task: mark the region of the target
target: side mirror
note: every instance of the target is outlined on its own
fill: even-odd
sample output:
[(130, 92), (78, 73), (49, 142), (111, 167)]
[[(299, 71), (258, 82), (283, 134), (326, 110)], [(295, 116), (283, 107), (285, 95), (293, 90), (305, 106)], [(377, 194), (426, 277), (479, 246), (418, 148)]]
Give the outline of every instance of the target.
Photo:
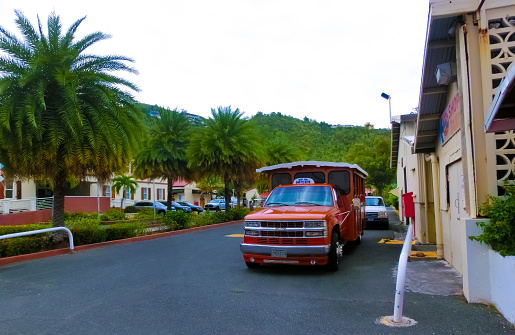
[(352, 201), (353, 210), (359, 210), (361, 206), (361, 202), (359, 198), (353, 198)]

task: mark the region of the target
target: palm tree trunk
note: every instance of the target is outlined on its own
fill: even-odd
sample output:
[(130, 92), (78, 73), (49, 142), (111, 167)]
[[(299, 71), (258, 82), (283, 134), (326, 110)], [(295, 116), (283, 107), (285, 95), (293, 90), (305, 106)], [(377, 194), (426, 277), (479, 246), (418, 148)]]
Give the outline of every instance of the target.
[(173, 177), (169, 177), (168, 179), (167, 177), (167, 210), (171, 210), (171, 206), (173, 194)]
[(65, 194), (66, 180), (60, 173), (54, 180), (54, 200), (53, 219), (52, 217), (53, 223), (53, 227), (64, 227), (64, 204)]
[(231, 196), (229, 190), (229, 185), (230, 181), (229, 176), (227, 173), (224, 176), (224, 191), (225, 205), (226, 211), (229, 207), (230, 209), (230, 204)]
[[(66, 179), (66, 174), (63, 172), (59, 172), (54, 180), (54, 204), (52, 222), (53, 227), (65, 227), (64, 214), (64, 203), (65, 199)], [(67, 235), (64, 231), (57, 231), (52, 233), (51, 239), (53, 242), (58, 243), (64, 240)]]
[(238, 207), (240, 205), (241, 197), (241, 193), (242, 183), (239, 181), (234, 183), (235, 189), (237, 199), (237, 203)]

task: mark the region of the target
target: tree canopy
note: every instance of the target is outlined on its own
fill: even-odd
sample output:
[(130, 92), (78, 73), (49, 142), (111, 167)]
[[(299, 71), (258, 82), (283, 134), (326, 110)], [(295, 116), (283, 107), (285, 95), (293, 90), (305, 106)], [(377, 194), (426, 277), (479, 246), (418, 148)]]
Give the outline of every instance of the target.
[(230, 201), (229, 185), (232, 180), (237, 183), (253, 172), (262, 163), (264, 155), (260, 139), (253, 126), (248, 120), (242, 117), (243, 113), (237, 109), (232, 111), (230, 106), (226, 107), (219, 107), (211, 111), (212, 117), (206, 120), (202, 126), (193, 133), (188, 153), (188, 166), (203, 175), (216, 175), (222, 177), (225, 187), (225, 198), (227, 205)]
[(128, 165), (132, 158), (131, 153), (137, 146), (141, 115), (131, 92), (139, 90), (136, 85), (113, 74), (118, 71), (136, 73), (135, 69), (126, 64), (132, 62), (131, 58), (115, 55), (101, 56), (85, 53), (90, 46), (111, 37), (101, 32), (91, 33), (76, 41), (75, 34), (85, 17), (75, 21), (66, 31), (62, 31), (60, 17), (53, 13), (48, 16), (46, 35), (38, 18), (38, 27), (34, 27), (20, 11), (15, 11), (17, 27), (21, 33), (21, 40), (0, 26), (0, 50), (6, 54), (0, 58), (0, 158), (11, 178), (49, 179), (54, 186), (54, 226), (64, 226), (64, 191), (68, 177), (82, 178), (94, 175), (100, 182), (108, 180), (113, 174)]
[(134, 163), (135, 174), (140, 178), (160, 179), (167, 181), (167, 206), (169, 211), (171, 208), (171, 203), (173, 195), (173, 182), (181, 178), (188, 179), (191, 174), (187, 166), (188, 162), (186, 156), (187, 148), (189, 144), (191, 126), (190, 121), (185, 112), (179, 112), (175, 110), (158, 109), (159, 115), (153, 116), (149, 116), (149, 133), (148, 139), (137, 154)]
[(395, 170), (390, 168), (390, 138), (385, 136), (371, 134), (368, 136), (364, 137), (358, 142), (354, 143), (347, 154), (347, 158), (349, 163), (357, 164), (368, 172), (367, 185), (377, 188), (378, 194), (382, 196), (384, 187), (395, 181)]

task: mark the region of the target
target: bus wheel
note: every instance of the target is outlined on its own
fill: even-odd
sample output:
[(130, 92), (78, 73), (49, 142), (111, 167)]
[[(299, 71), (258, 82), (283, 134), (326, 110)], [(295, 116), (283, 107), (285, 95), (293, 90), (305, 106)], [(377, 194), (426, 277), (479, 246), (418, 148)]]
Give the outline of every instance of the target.
[(356, 245), (360, 245), (361, 243), (362, 238), (361, 235), (359, 235), (354, 242)]
[(245, 262), (248, 268), (252, 269), (254, 268), (258, 268), (260, 267), (260, 263), (246, 262)]
[(331, 244), (328, 261), (327, 265), (327, 269), (330, 271), (337, 271), (338, 269), (338, 265), (340, 253), (339, 252), (340, 246), (338, 242), (338, 233), (334, 232), (333, 232), (331, 236)]

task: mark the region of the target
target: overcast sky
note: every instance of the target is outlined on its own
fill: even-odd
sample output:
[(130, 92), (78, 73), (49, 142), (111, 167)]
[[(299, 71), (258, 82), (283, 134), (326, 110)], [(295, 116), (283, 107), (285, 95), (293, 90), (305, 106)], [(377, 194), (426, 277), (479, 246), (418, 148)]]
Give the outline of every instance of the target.
[(140, 75), (130, 78), (142, 91), (134, 95), (138, 101), (159, 106), (182, 109), (209, 118), (211, 108), (231, 105), (233, 109), (238, 108), (249, 117), (260, 111), (266, 114), (277, 112), (299, 118), (305, 117), (330, 124), (363, 125), (368, 121), (378, 128), (389, 127), (388, 101), (380, 97), (383, 91), (391, 96), (392, 115), (409, 114), (418, 103), (429, 2), (425, 0), (316, 1), (248, 0), (184, 0), (126, 2), (105, 0), (72, 1), (68, 0), (19, 0), (0, 2), (0, 25), (12, 32), (16, 32), (14, 9), (20, 9), (36, 26), (38, 14), (46, 27), (47, 16), (54, 10), (60, 17), (66, 30), (76, 19), (87, 16), (77, 32), (77, 37), (99, 30), (113, 36), (110, 40), (99, 43), (87, 50), (98, 55), (117, 54), (133, 58)]

